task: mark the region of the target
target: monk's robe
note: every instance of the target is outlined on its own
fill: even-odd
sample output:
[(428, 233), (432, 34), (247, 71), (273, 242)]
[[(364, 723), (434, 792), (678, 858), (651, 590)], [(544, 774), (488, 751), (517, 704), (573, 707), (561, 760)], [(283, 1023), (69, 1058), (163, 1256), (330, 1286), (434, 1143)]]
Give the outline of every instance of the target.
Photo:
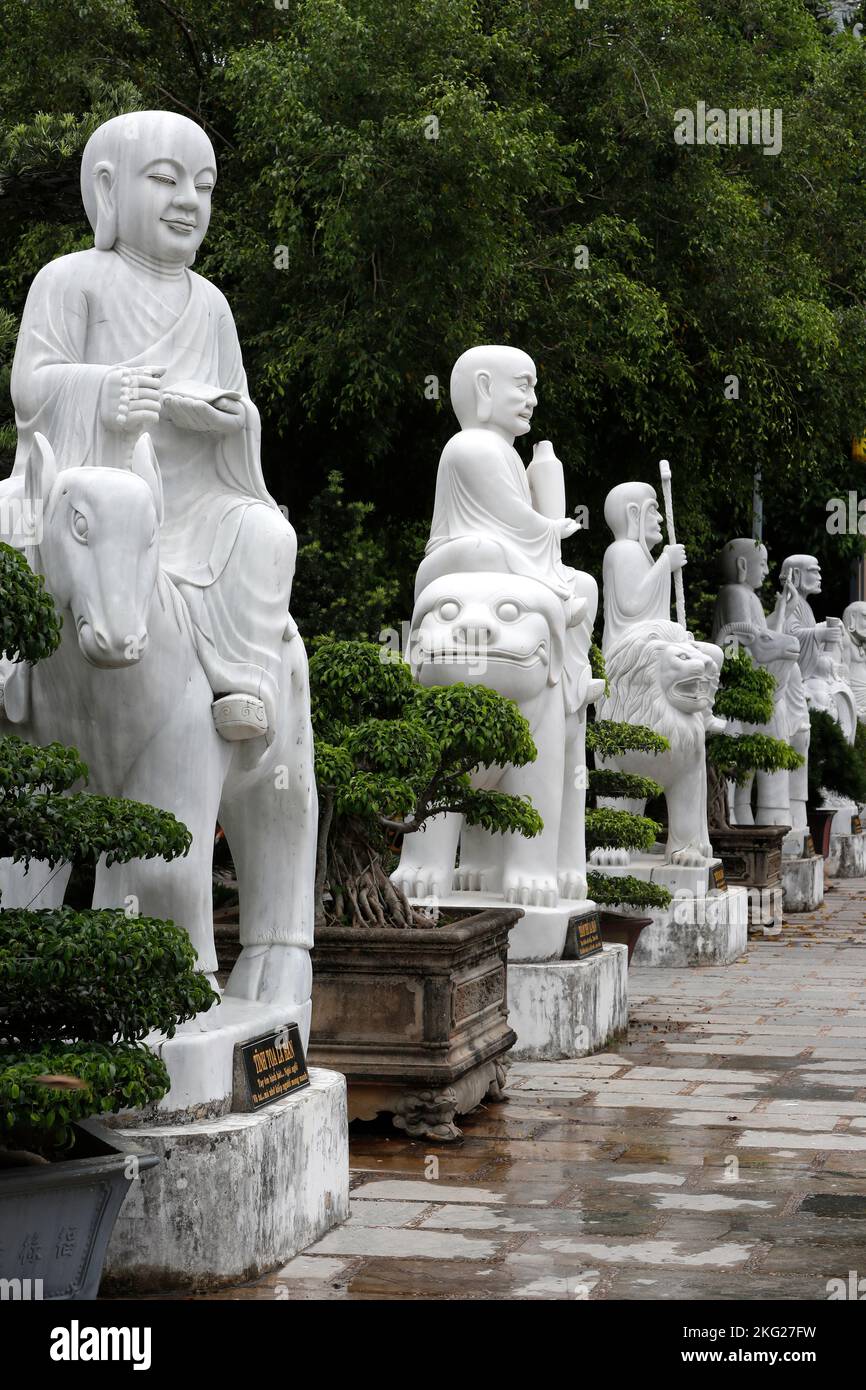
[(18, 432), (18, 448), (12, 477), (0, 486), (0, 497), (22, 491), (25, 464), (36, 431), (48, 438), (60, 469), (83, 465), (130, 467), (134, 436), (107, 429), (99, 416), (104, 378), (115, 367), (165, 366), (162, 389), (190, 380), (238, 393), (245, 409), (246, 427), (231, 436), (180, 429), (166, 419), (150, 429), (164, 487), (165, 517), (160, 539), (161, 562), (189, 603), (200, 656), (215, 693), (245, 692), (263, 699), (272, 725), (284, 638), (294, 630), (287, 614), (296, 548), (294, 533), (265, 488), (260, 459), (260, 419), (249, 396), (235, 325), (226, 299), (214, 285), (188, 269), (179, 270), (186, 283), (185, 302), (179, 312), (167, 301), (167, 278), (130, 261), (120, 252), (92, 249), (59, 258), (45, 266), (34, 279), (25, 308), (10, 382)]
[(560, 521), (550, 519), (534, 509), (526, 470), (517, 451), (493, 431), (482, 428), (462, 429), (448, 441), (442, 453), (438, 468), (431, 533), (416, 583), (416, 594), (437, 572), (437, 552), (449, 542), (474, 535), (495, 542), (501, 549), (502, 563), (509, 572), (535, 578), (555, 591), (567, 606), (574, 599), (589, 599), (582, 620), (566, 630), (563, 684), (567, 711), (572, 712), (582, 705), (589, 676), (588, 651), (598, 594), (589, 576), (581, 575), (561, 562)]
[(615, 647), (623, 637), (627, 636), (636, 623), (671, 620), (671, 572), (669, 558), (665, 551), (655, 563), (646, 546), (637, 540), (619, 539), (607, 547), (603, 563), (604, 621), (603, 648), (605, 655)]
[[(832, 679), (832, 661), (826, 649), (823, 634), (818, 631), (815, 616), (807, 599), (798, 595), (797, 600), (789, 605), (786, 611), (784, 630), (788, 633), (797, 637), (800, 643), (799, 666), (805, 682), (816, 677), (821, 681)], [(833, 649), (834, 653), (841, 650), (838, 646)]]

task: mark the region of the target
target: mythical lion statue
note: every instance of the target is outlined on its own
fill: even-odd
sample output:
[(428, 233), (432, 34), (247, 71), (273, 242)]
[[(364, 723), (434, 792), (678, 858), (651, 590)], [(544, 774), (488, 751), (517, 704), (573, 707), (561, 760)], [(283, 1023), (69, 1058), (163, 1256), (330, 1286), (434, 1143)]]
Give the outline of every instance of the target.
[[(707, 817), (707, 782), (705, 762), (705, 728), (717, 687), (723, 655), (721, 649), (698, 643), (676, 623), (661, 621), (635, 624), (605, 658), (610, 695), (597, 701), (598, 718), (648, 727), (668, 740), (670, 749), (658, 755), (635, 750), (605, 761), (604, 767), (652, 778), (664, 787), (668, 811), (668, 836), (664, 862), (679, 865), (704, 866), (713, 860)], [(592, 857), (604, 863), (604, 851)]]
[[(499, 893), (509, 902), (554, 907), (559, 897), (586, 898), (583, 800), (585, 783), (574, 775), (583, 758), (586, 707), (603, 685), (592, 678), (586, 652), (578, 648), (574, 689), (566, 693), (564, 672), (571, 638), (587, 646), (597, 603), (597, 586), (585, 575), (584, 593), (567, 614), (560, 596), (537, 579), (501, 571), (444, 573), (425, 585), (417, 596), (412, 625), (411, 665), (422, 685), (432, 686), (464, 683), (485, 685), (516, 701), (527, 720), (538, 750), (537, 760), (527, 765), (479, 768), (471, 775), (474, 786), (529, 797), (545, 822), (541, 834), (530, 840), (516, 834), (491, 834), (478, 827), (465, 827), (454, 813), (433, 818), (422, 832), (405, 838), (400, 864), (392, 877), (411, 897), (443, 896), (454, 888)], [(459, 842), (460, 866), (454, 869)]]

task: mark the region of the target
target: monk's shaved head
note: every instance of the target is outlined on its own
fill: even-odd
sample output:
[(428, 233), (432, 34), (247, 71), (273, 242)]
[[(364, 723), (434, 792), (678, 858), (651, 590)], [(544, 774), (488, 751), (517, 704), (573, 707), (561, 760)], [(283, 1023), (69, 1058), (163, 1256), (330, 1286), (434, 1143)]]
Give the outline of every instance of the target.
[(450, 381), (450, 396), (453, 409), (462, 428), (471, 428), (478, 424), (479, 396), (479, 381), (484, 385), (488, 377), (494, 392), (497, 379), (527, 377), (535, 384), (536, 370), (533, 360), (523, 350), (503, 345), (479, 345), (468, 350), (459, 357), (452, 370)]

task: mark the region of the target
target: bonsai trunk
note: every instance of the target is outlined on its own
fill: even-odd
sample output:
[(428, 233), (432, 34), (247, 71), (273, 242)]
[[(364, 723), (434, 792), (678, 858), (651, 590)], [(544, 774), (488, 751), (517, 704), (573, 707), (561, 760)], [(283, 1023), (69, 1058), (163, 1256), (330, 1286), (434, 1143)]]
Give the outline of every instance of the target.
[(320, 809), (316, 883), (316, 928), (326, 925), (350, 925), (356, 927), (430, 927), (430, 917), (412, 907), (401, 889), (391, 881), (383, 865), (381, 848), (375, 844), (369, 826), (357, 819), (348, 817), (334, 821), (332, 797), (324, 796)]
[(726, 781), (715, 765), (707, 758), (708, 822), (708, 829), (713, 830), (726, 830), (730, 828), (728, 817), (728, 798)]

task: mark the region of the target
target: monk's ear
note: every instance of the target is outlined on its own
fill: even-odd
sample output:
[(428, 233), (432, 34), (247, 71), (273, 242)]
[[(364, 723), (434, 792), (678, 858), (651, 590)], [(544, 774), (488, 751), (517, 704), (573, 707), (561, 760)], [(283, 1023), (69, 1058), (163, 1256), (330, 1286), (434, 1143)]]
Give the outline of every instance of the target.
[(94, 180), (97, 215), (94, 239), (96, 249), (104, 251), (111, 250), (114, 246), (117, 236), (116, 179), (116, 172), (113, 165), (107, 160), (98, 161), (94, 169)]
[(491, 419), (493, 402), (492, 397), (492, 380), (490, 372), (485, 369), (480, 369), (476, 371), (474, 379), (475, 387), (477, 412), (478, 418), (483, 424)]
[(57, 469), (54, 453), (47, 439), (36, 431), (26, 463), (24, 489), (26, 498), (32, 507), (40, 508), (44, 511), (57, 475)]
[(159, 525), (162, 525), (164, 518), (164, 501), (160, 470), (150, 435), (146, 432), (140, 436), (135, 445), (132, 458), (132, 471), (146, 482), (153, 496)]
[(641, 505), (636, 502), (629, 502), (626, 507), (627, 527), (627, 539), (639, 539), (640, 533)]

